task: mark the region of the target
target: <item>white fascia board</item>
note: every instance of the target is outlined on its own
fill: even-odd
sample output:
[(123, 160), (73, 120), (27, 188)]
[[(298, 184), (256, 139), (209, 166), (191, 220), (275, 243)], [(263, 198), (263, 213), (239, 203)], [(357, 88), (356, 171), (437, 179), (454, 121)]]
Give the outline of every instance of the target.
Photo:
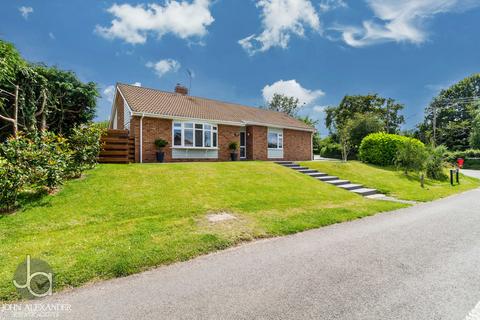
[(264, 123), (247, 121), (245, 122), (243, 122), (247, 125), (252, 125), (263, 126), (272, 128), (283, 129), (289, 129), (293, 130), (311, 132), (315, 132), (316, 130), (312, 128), (313, 129), (295, 127), (289, 126), (282, 126), (275, 124)]
[(129, 111), (131, 116), (133, 115), (133, 112), (124, 96), (121, 91), (119, 87), (118, 89), (118, 85), (117, 88), (118, 94), (119, 92), (121, 96), (124, 102), (124, 103), (127, 107)]
[(242, 122), (226, 121), (211, 119), (191, 118), (187, 117), (183, 117), (169, 116), (156, 114), (152, 113), (134, 112), (131, 114), (134, 116), (143, 116), (151, 118), (157, 118), (171, 120), (185, 121), (200, 122), (210, 122), (218, 124), (222, 124), (227, 125), (244, 127), (245, 123)]

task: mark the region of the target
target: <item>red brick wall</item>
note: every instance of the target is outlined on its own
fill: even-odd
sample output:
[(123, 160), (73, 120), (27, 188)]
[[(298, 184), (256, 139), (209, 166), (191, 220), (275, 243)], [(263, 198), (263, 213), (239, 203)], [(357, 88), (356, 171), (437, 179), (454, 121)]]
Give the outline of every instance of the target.
[[(164, 148), (165, 156), (165, 161), (168, 162), (172, 161), (171, 145), (172, 143), (172, 120), (165, 119), (144, 117), (142, 122), (143, 132), (142, 155), (143, 162), (147, 163), (150, 162), (156, 162), (156, 147), (154, 143), (156, 139), (165, 139), (169, 144)], [(140, 162), (140, 117), (134, 116), (131, 121), (130, 128), (131, 135), (133, 135), (135, 139), (135, 162)]]
[[(227, 148), (231, 142), (237, 142), (238, 147), (240, 144), (240, 127), (236, 126), (222, 125), (218, 125), (218, 146), (219, 148), (218, 153), (218, 161), (229, 161), (231, 151)], [(239, 150), (237, 150), (238, 158), (239, 156)]]
[(247, 160), (268, 160), (267, 155), (267, 127), (259, 126), (247, 126), (246, 130), (247, 134)]
[[(240, 143), (240, 127), (225, 125), (218, 125), (218, 160), (206, 159), (172, 159), (172, 120), (143, 117), (143, 162), (156, 162), (156, 148), (154, 144), (155, 140), (160, 138), (168, 141), (169, 145), (164, 149), (166, 162), (197, 161), (230, 161), (230, 156), (229, 143), (233, 141)], [(311, 159), (311, 132), (283, 129), (284, 141), (284, 158), (274, 160), (285, 160), (298, 161)], [(268, 160), (267, 137), (268, 128), (261, 126), (246, 126), (247, 152), (247, 160)], [(131, 121), (130, 126), (131, 135), (135, 138), (135, 161), (139, 163), (140, 133), (140, 117), (134, 116)]]
[(284, 143), (284, 160), (293, 161), (300, 161), (311, 160), (312, 154), (312, 147), (311, 143), (312, 139), (312, 133), (310, 132), (287, 129), (283, 129)]

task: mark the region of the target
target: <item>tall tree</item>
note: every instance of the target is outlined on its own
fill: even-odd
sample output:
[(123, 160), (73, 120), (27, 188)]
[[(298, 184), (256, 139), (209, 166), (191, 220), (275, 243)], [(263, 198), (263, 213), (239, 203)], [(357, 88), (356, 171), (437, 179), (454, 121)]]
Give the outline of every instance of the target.
[[(312, 138), (313, 150), (314, 154), (320, 154), (321, 140), (321, 139), (320, 135), (318, 131), (315, 131)], [(314, 128), (319, 124), (319, 120), (316, 120), (308, 116), (301, 117), (301, 116), (297, 118), (306, 124)]]
[(480, 149), (480, 108), (475, 112), (475, 116), (472, 122), (472, 126), (469, 139), (470, 145), (470, 147), (476, 149)]
[(297, 98), (275, 93), (270, 101), (268, 101), (267, 105), (262, 108), (275, 111), (283, 112), (293, 117), (296, 117), (299, 110), (301, 106), (299, 106), (299, 99)]
[(453, 150), (463, 150), (469, 148), (469, 139), (471, 132), (472, 122), (474, 118), (475, 110), (479, 110), (480, 92), (480, 74), (474, 74), (453, 85), (449, 88), (441, 91), (438, 96), (433, 99), (425, 111), (426, 115), (423, 123), (419, 125), (419, 136), (426, 142), (432, 142), (437, 145), (444, 145)]
[(57, 68), (31, 64), (22, 59), (19, 53), (12, 44), (0, 40), (0, 141), (15, 133), (17, 129), (34, 133), (39, 128), (43, 130), (47, 128), (58, 133), (68, 133), (70, 129), (79, 124), (92, 121), (95, 115), (96, 100), (99, 95), (96, 84), (92, 82), (84, 83), (79, 80), (73, 72), (60, 70)]
[(401, 104), (397, 103), (394, 99), (381, 97), (377, 94), (371, 94), (367, 95), (361, 95), (345, 96), (337, 107), (328, 107), (326, 110), (326, 125), (331, 134), (335, 135), (338, 129), (344, 126), (348, 120), (354, 119), (357, 115), (361, 114), (370, 115), (378, 118), (383, 124), (383, 130), (388, 133), (396, 133), (400, 130), (400, 126), (405, 122), (404, 116), (400, 115), (400, 111), (405, 107)]

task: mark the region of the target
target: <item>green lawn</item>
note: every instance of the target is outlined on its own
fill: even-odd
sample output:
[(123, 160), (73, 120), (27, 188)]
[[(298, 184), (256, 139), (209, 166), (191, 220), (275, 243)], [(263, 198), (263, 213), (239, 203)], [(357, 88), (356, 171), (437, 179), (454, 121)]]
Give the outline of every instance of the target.
[[(18, 299), (12, 284), (12, 276), (18, 264), (29, 254), (33, 257), (46, 260), (56, 272), (56, 290), (67, 287), (75, 287), (91, 281), (127, 275), (155, 266), (184, 260), (252, 239), (288, 234), (404, 207), (402, 204), (369, 200), (272, 163), (263, 162), (193, 163), (158, 165), (100, 165), (94, 170), (88, 172), (85, 178), (67, 182), (59, 193), (39, 199), (15, 214), (0, 217), (0, 302)], [(214, 224), (207, 221), (206, 214), (224, 211), (236, 215), (236, 220)]]
[(366, 164), (356, 161), (349, 161), (345, 163), (338, 161), (317, 161), (313, 162), (301, 162), (302, 165), (333, 175), (337, 176), (342, 179), (350, 180), (353, 183), (363, 184), (368, 187), (377, 189), (381, 192), (404, 200), (425, 201), (430, 201), (475, 188), (480, 187), (480, 180), (468, 177), (461, 176), (460, 185), (451, 186), (449, 180), (441, 181), (426, 179), (425, 184), (425, 188), (421, 188), (419, 177), (414, 174), (405, 175), (402, 171), (398, 171), (393, 168), (380, 167)]

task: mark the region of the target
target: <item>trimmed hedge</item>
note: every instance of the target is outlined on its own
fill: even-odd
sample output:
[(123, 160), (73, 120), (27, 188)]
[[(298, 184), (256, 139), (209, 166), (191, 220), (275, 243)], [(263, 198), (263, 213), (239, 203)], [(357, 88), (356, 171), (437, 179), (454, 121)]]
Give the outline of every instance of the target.
[(407, 137), (393, 134), (381, 133), (374, 133), (367, 136), (363, 139), (359, 149), (359, 158), (364, 162), (383, 166), (394, 165), (396, 157), (399, 145), (400, 145), (406, 141), (409, 141), (422, 147), (425, 147), (423, 143), (417, 139)]

